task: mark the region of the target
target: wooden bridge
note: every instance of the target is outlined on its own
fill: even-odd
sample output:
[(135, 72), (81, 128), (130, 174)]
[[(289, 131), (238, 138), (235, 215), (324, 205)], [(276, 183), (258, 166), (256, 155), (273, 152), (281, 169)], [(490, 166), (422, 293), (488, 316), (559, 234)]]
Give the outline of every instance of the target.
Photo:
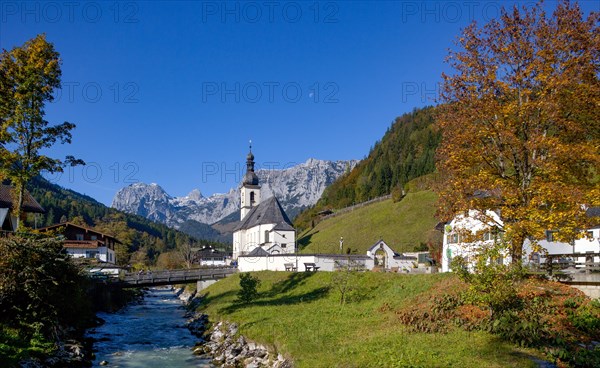
[(596, 252), (590, 252), (588, 253), (573, 253), (546, 255), (546, 259), (544, 263), (540, 264), (539, 269), (555, 280), (579, 289), (592, 298), (600, 298), (600, 262), (595, 262), (596, 259), (600, 257), (600, 253)]
[(158, 270), (142, 272), (128, 273), (122, 275), (111, 277), (106, 277), (99, 279), (111, 285), (129, 288), (142, 287), (163, 286), (167, 285), (193, 283), (200, 281), (216, 280), (224, 278), (237, 272), (237, 269), (232, 267), (217, 267), (213, 268), (184, 269), (180, 270)]

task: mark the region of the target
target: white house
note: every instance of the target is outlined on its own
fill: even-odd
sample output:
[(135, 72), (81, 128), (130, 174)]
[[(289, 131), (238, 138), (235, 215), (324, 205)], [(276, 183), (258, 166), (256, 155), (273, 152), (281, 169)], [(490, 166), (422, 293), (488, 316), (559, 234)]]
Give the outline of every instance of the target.
[[(473, 210), (466, 215), (458, 215), (444, 227), (444, 232), (442, 258), (442, 272), (449, 272), (451, 259), (457, 256), (465, 257), (470, 264), (482, 247), (493, 245), (503, 234), (498, 229), (502, 228), (503, 222), (495, 211), (486, 211), (485, 215)], [(578, 239), (571, 243), (557, 242), (554, 237), (555, 231), (546, 231), (546, 238), (537, 241), (538, 245), (546, 251), (548, 255), (563, 255), (579, 253), (600, 253), (600, 225), (586, 230), (586, 236)], [(530, 241), (526, 241), (523, 250), (523, 262), (544, 262), (544, 254), (533, 253)], [(587, 215), (595, 218), (600, 216), (600, 207), (588, 208)], [(512, 260), (509, 254), (505, 253), (494, 261), (509, 264)]]
[(111, 236), (102, 233), (96, 230), (68, 222), (39, 229), (38, 231), (43, 233), (52, 232), (56, 232), (64, 237), (64, 247), (68, 254), (75, 258), (94, 258), (102, 262), (113, 264), (117, 263), (114, 248), (116, 243), (122, 244), (119, 240)]
[(196, 252), (194, 256), (197, 263), (202, 266), (224, 266), (229, 265), (230, 260), (227, 253), (220, 251), (216, 249), (211, 246), (205, 246)]
[(239, 256), (248, 254), (258, 248), (269, 254), (280, 254), (295, 253), (296, 249), (295, 238), (295, 230), (277, 198), (273, 196), (261, 202), (259, 179), (254, 171), (254, 156), (250, 150), (247, 159), (247, 170), (240, 190), (241, 202), (241, 220), (234, 229), (233, 238), (233, 259), (237, 260)]
[[(483, 247), (493, 245), (497, 238), (502, 235), (496, 230), (503, 225), (499, 216), (496, 212), (487, 210), (484, 214), (474, 210), (470, 210), (467, 216), (463, 214), (458, 215), (451, 221), (444, 226), (443, 248), (442, 253), (441, 268), (442, 272), (446, 272), (450, 271), (450, 264), (453, 258), (459, 256), (466, 258), (470, 264), (479, 253)], [(510, 255), (506, 254), (496, 261), (508, 264), (511, 260)]]

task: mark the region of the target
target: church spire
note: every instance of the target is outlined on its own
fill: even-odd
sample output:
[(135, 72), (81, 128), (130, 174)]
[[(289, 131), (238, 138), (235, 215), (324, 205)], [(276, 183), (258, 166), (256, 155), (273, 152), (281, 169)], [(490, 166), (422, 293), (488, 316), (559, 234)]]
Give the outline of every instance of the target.
[(249, 152), (247, 158), (246, 165), (247, 163), (247, 170), (244, 179), (243, 184), (246, 185), (258, 185), (258, 178), (254, 171), (254, 167), (255, 163), (254, 160), (254, 156), (252, 152), (252, 143), (250, 139)]

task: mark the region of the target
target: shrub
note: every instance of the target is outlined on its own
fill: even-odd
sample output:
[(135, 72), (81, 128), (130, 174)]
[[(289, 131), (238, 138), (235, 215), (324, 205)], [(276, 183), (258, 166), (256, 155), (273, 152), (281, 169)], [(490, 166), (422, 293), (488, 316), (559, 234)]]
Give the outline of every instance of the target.
[(257, 277), (253, 276), (249, 273), (240, 273), (240, 289), (237, 294), (238, 298), (238, 302), (243, 304), (247, 304), (256, 299), (258, 295), (257, 287), (260, 285), (260, 281)]

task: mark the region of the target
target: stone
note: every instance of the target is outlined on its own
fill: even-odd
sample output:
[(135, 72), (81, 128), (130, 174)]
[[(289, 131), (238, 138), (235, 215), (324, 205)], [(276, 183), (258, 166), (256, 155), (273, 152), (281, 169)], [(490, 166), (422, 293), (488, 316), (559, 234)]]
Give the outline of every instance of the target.
[(104, 366), (108, 365), (109, 363), (108, 361), (104, 360), (100, 362), (99, 365)]

